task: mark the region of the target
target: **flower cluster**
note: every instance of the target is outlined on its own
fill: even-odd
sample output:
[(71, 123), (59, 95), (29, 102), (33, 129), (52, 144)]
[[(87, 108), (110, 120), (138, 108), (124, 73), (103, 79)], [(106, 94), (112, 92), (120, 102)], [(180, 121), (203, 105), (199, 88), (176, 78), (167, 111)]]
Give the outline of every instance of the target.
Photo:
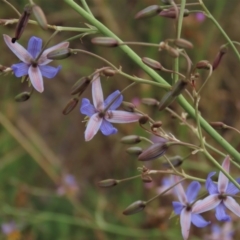
[[(218, 184), (214, 183), (211, 178), (216, 172), (211, 172), (208, 176), (206, 182), (206, 188), (209, 194), (206, 198), (196, 201), (196, 198), (201, 187), (200, 183), (196, 181), (192, 182), (188, 187), (185, 195), (185, 193), (181, 184), (178, 184), (175, 188), (176, 192), (179, 202), (173, 202), (173, 207), (175, 214), (180, 215), (180, 221), (182, 233), (184, 240), (188, 239), (190, 228), (191, 222), (198, 227), (204, 227), (211, 223), (206, 221), (199, 214), (216, 208), (216, 216), (217, 220), (222, 221), (231, 221), (230, 216), (226, 214), (225, 210), (228, 209), (239, 217), (240, 217), (240, 205), (234, 200), (232, 196), (236, 194), (240, 191), (233, 183), (229, 183), (228, 178), (221, 172), (219, 173)], [(222, 164), (222, 167), (228, 174), (230, 165), (230, 158), (228, 155), (224, 160)], [(177, 183), (179, 181), (178, 177), (174, 177), (174, 181)], [(236, 181), (240, 184), (240, 177)]]

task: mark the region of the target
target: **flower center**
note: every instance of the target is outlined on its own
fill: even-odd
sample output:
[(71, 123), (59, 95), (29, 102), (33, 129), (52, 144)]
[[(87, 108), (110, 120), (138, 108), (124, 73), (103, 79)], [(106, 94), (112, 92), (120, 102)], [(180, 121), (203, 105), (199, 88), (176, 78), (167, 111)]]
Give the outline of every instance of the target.
[(189, 204), (186, 205), (186, 210), (189, 211), (193, 210), (192, 209), (192, 206)]
[(226, 198), (227, 197), (223, 194), (219, 194), (218, 197), (219, 200), (225, 200)]
[(31, 64), (35, 69), (38, 65), (37, 61), (33, 60), (32, 59)]

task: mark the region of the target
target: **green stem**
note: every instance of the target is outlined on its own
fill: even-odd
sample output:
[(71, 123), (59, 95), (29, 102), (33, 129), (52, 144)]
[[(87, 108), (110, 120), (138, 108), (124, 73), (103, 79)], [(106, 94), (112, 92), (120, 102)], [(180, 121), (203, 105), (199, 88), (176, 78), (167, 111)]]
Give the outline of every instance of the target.
[(94, 17), (94, 16), (91, 11), (88, 5), (85, 0), (81, 0), (81, 2), (83, 6), (88, 13)]
[[(237, 151), (211, 127), (206, 120), (199, 116), (199, 120), (202, 127), (208, 134), (212, 136), (213, 139), (217, 142), (235, 159), (240, 162), (240, 155), (238, 151)], [(63, 0), (83, 17), (93, 25), (103, 34), (109, 37), (112, 37), (116, 39), (120, 42), (122, 42), (119, 38), (101, 23), (90, 15), (73, 1), (71, 0)], [(120, 46), (121, 49), (140, 67), (151, 77), (156, 81), (164, 85), (170, 86), (164, 79), (153, 70), (144, 64), (139, 56), (131, 49), (127, 46)], [(189, 115), (190, 116), (195, 119), (195, 111), (194, 109), (187, 101), (183, 96), (179, 96), (178, 99), (179, 104), (180, 104)]]

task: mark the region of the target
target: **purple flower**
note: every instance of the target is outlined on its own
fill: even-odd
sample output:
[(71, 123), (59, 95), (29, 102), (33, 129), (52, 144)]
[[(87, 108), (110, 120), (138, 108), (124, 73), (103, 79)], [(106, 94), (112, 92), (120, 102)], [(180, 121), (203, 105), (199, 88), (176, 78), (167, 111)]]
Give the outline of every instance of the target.
[(37, 61), (38, 55), (41, 51), (42, 47), (42, 39), (35, 37), (31, 37), (28, 43), (27, 50), (16, 42), (12, 44), (11, 39), (8, 35), (3, 35), (5, 42), (12, 52), (22, 61), (21, 63), (13, 64), (11, 67), (16, 77), (21, 77), (25, 75), (29, 75), (30, 80), (34, 88), (39, 92), (43, 92), (44, 88), (43, 83), (43, 77), (50, 78), (54, 78), (61, 68), (61, 65), (56, 68), (51, 66), (46, 65), (53, 60), (47, 59), (47, 54), (55, 50), (69, 47), (69, 42), (63, 42), (56, 45), (43, 51), (42, 55), (41, 55)]
[[(87, 115), (89, 119), (85, 132), (85, 140), (90, 141), (98, 131), (100, 129), (104, 135), (109, 135), (117, 133), (117, 129), (113, 127), (111, 123), (128, 123), (138, 121), (141, 115), (124, 111), (116, 110), (119, 107), (123, 100), (123, 97), (118, 90), (109, 95), (105, 101), (104, 101), (102, 89), (99, 75), (97, 73), (94, 77), (92, 84), (92, 90), (93, 106), (87, 98), (83, 98), (80, 110), (81, 113)], [(106, 111), (106, 109), (110, 104), (110, 106)]]
[(10, 221), (12, 222), (4, 223), (1, 225), (1, 229), (3, 233), (3, 234), (8, 235), (12, 234), (13, 232), (17, 231), (17, 227), (15, 223), (16, 222)]
[[(211, 172), (208, 176), (206, 183), (206, 187), (210, 195), (201, 201), (198, 205), (198, 207), (202, 208), (209, 210), (216, 208), (216, 218), (220, 221), (229, 221), (231, 220), (230, 216), (226, 214), (225, 209), (227, 208), (240, 217), (240, 207), (238, 203), (230, 196), (227, 195), (233, 195), (238, 194), (239, 190), (233, 183), (229, 182), (228, 178), (221, 172), (219, 174), (218, 182), (217, 184), (213, 182), (211, 178), (215, 173), (216, 172)], [(222, 164), (222, 168), (228, 173), (229, 172), (230, 162), (230, 157), (228, 156), (227, 155)], [(239, 184), (240, 182), (240, 177), (236, 180)], [(196, 210), (200, 213), (204, 211), (202, 211)]]
[(196, 13), (195, 16), (198, 22), (203, 22), (206, 18), (205, 14), (200, 12), (198, 13)]
[(78, 185), (74, 176), (70, 174), (67, 174), (63, 176), (62, 182), (61, 186), (58, 187), (57, 192), (59, 195), (63, 195), (67, 193), (74, 195), (75, 194), (79, 191), (79, 189)]
[[(172, 202), (175, 214), (180, 215), (180, 220), (182, 235), (184, 240), (187, 240), (189, 235), (190, 228), (191, 222), (197, 227), (201, 228), (206, 226), (211, 223), (203, 219), (203, 217), (198, 214), (195, 210), (195, 206), (197, 206), (198, 201), (194, 204), (192, 204), (196, 198), (199, 191), (201, 187), (200, 183), (196, 181), (193, 181), (188, 187), (186, 193), (186, 195), (180, 182), (175, 188), (175, 190), (179, 200), (179, 202)], [(175, 176), (174, 178), (174, 182), (178, 182), (179, 178)], [(202, 206), (200, 209), (204, 212), (205, 209)]]

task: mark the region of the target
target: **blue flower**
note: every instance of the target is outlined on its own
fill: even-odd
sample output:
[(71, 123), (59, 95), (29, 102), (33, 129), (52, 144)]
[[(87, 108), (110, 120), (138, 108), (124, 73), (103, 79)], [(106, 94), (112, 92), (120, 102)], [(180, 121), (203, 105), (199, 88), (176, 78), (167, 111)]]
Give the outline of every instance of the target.
[(38, 59), (38, 55), (41, 51), (42, 47), (42, 39), (35, 37), (31, 37), (28, 43), (27, 50), (16, 42), (12, 44), (11, 37), (3, 35), (5, 42), (12, 52), (22, 61), (21, 63), (13, 64), (11, 67), (16, 77), (21, 77), (26, 75), (30, 75), (29, 76), (31, 83), (35, 89), (39, 92), (43, 92), (44, 88), (43, 83), (43, 77), (50, 78), (54, 78), (61, 68), (61, 65), (56, 68), (51, 66), (46, 65), (53, 60), (47, 59), (47, 54), (55, 50), (60, 49), (67, 48), (70, 44), (67, 42), (63, 42), (56, 45), (43, 51), (40, 57)]
[[(186, 195), (180, 182), (175, 188), (177, 196), (178, 196), (179, 202), (172, 202), (175, 214), (180, 215), (180, 220), (182, 235), (184, 240), (187, 240), (189, 235), (190, 228), (191, 222), (197, 227), (201, 228), (206, 226), (211, 223), (203, 219), (204, 218), (195, 211), (195, 206), (198, 206), (198, 201), (194, 204), (192, 204), (196, 198), (201, 187), (200, 183), (196, 181), (193, 181), (188, 187), (186, 193)], [(174, 181), (176, 184), (179, 180), (179, 178), (178, 177), (174, 176)], [(199, 208), (204, 212), (205, 211), (204, 207)]]
[[(204, 207), (205, 209), (210, 210), (216, 208), (216, 218), (220, 221), (229, 221), (231, 220), (230, 216), (226, 214), (225, 209), (227, 208), (240, 217), (240, 207), (238, 203), (230, 196), (227, 195), (233, 195), (238, 194), (239, 190), (233, 183), (229, 182), (228, 178), (220, 171), (219, 175), (218, 182), (217, 184), (213, 182), (211, 178), (215, 173), (216, 172), (212, 172), (208, 175), (206, 183), (206, 188), (208, 191), (210, 195), (204, 199), (199, 203), (199, 207), (205, 206)], [(229, 173), (230, 163), (230, 157), (228, 156), (227, 155), (222, 164), (222, 168), (228, 173)], [(240, 177), (236, 180), (239, 184), (240, 182)]]
[[(117, 133), (117, 129), (113, 127), (111, 123), (128, 123), (138, 121), (141, 115), (124, 111), (116, 110), (119, 107), (123, 100), (123, 97), (118, 90), (114, 92), (107, 97), (105, 101), (104, 101), (102, 89), (99, 74), (94, 76), (92, 83), (92, 90), (93, 106), (88, 99), (84, 98), (82, 99), (82, 103), (80, 109), (80, 113), (87, 115), (89, 119), (85, 132), (85, 140), (90, 141), (98, 131), (100, 129), (104, 135), (109, 135)], [(107, 110), (106, 108), (110, 105), (110, 106)]]

